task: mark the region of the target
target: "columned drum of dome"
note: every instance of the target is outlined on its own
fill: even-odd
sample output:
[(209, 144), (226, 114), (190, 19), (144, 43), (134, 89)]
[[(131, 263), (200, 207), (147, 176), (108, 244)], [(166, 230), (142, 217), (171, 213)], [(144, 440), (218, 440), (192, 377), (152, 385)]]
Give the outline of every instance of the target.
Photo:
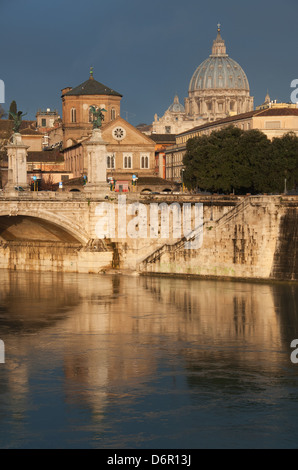
[(253, 110), (253, 99), (250, 95), (250, 89), (247, 77), (241, 66), (237, 62), (230, 58), (226, 51), (226, 45), (220, 34), (220, 27), (218, 27), (217, 38), (213, 41), (212, 54), (204, 61), (199, 66), (195, 71), (190, 81), (188, 93), (188, 98), (185, 99), (185, 109), (187, 117), (191, 119), (207, 121), (211, 121), (224, 118), (230, 115), (239, 114)]

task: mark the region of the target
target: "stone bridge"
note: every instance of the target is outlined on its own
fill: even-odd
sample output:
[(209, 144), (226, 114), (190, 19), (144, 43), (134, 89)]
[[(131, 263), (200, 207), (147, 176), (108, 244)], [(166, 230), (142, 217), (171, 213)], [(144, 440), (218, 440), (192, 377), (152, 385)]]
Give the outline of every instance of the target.
[(51, 241), (74, 242), (86, 245), (90, 239), (95, 238), (92, 229), (92, 216), (90, 216), (94, 203), (85, 197), (74, 194), (69, 195), (52, 192), (27, 192), (16, 197), (2, 195), (0, 198), (1, 237), (6, 240), (18, 239)]
[[(56, 271), (97, 273), (115, 268), (138, 271), (142, 261), (166, 243), (170, 244), (176, 241), (172, 238), (171, 225), (169, 238), (165, 239), (145, 237), (137, 239), (118, 233), (119, 227), (125, 226), (125, 233), (129, 223), (135, 216), (131, 214), (126, 216), (124, 221), (123, 213), (119, 215), (118, 197), (116, 193), (99, 196), (90, 193), (66, 192), (7, 192), (0, 192), (0, 267), (11, 269), (38, 270), (51, 270)], [(183, 212), (183, 202), (189, 203), (190, 197), (178, 195), (149, 195), (131, 194), (126, 196), (127, 206), (140, 202), (145, 206), (149, 214), (150, 203), (165, 203), (169, 206), (174, 203), (180, 205)], [(97, 212), (98, 208), (102, 203), (111, 205), (115, 211), (116, 225), (115, 235), (99, 236), (96, 228), (101, 220)], [(217, 218), (237, 203), (237, 197), (232, 200), (222, 201), (212, 205), (212, 214)], [(192, 198), (192, 203), (201, 202), (201, 198)], [(149, 233), (150, 229), (150, 219), (148, 215), (147, 227)], [(211, 204), (209, 200), (206, 207)]]
[[(172, 195), (158, 196), (132, 194), (127, 197), (127, 204), (139, 202), (146, 206), (148, 214), (151, 203), (179, 204), (183, 208), (183, 203), (191, 201), (192, 207), (198, 202), (204, 205), (204, 244), (199, 249), (187, 250), (183, 242), (183, 237), (177, 240), (170, 235), (167, 239), (146, 237), (138, 238), (120, 235), (117, 231), (103, 238), (98, 236), (98, 223), (103, 224), (98, 213), (98, 208), (101, 203), (109, 203), (121, 225), (127, 228), (133, 217), (132, 215), (125, 217), (119, 212), (118, 197), (115, 193), (109, 193), (108, 198), (81, 193), (38, 192), (9, 193), (1, 192), (0, 197), (0, 268), (13, 269), (90, 273), (98, 273), (116, 270), (154, 274), (253, 279), (277, 279), (298, 280), (298, 196), (263, 196), (229, 197)], [(148, 235), (152, 228), (148, 217), (147, 223)]]
[(0, 236), (1, 246), (0, 267), (12, 269), (64, 271), (69, 272), (99, 272), (111, 266), (114, 254), (112, 244), (101, 240), (96, 241), (95, 227), (96, 223), (95, 208), (103, 200), (87, 198), (85, 194), (73, 193), (43, 192), (23, 192), (13, 196), (2, 193), (0, 197)]

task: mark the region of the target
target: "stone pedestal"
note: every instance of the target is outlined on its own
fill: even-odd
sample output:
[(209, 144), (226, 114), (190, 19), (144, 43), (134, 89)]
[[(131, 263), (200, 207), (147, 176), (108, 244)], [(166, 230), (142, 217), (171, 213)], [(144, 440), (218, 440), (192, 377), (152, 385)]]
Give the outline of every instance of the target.
[(15, 191), (15, 188), (21, 188), (21, 190), (29, 190), (29, 185), (27, 181), (27, 150), (29, 147), (25, 145), (22, 140), (21, 134), (15, 132), (12, 136), (10, 143), (6, 145), (7, 152), (8, 156), (8, 181), (5, 187), (5, 191)]
[(83, 142), (85, 163), (84, 166), (87, 170), (87, 182), (84, 188), (86, 192), (98, 193), (99, 194), (109, 194), (109, 186), (107, 182), (107, 149), (106, 147), (107, 143), (102, 138), (101, 129), (93, 129), (91, 137), (87, 141)]

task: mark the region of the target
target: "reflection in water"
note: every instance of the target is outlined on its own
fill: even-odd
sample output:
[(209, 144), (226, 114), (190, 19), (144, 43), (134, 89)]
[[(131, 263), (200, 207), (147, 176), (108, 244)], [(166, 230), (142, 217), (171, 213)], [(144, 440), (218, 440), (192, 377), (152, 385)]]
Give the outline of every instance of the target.
[(189, 280), (149, 277), (101, 276), (24, 273), (0, 271), (0, 337), (5, 342), (6, 364), (0, 366), (0, 447), (7, 447), (190, 448), (213, 447), (284, 447), (296, 445), (294, 436), (298, 429), (294, 417), (298, 410), (297, 369), (290, 361), (290, 343), (298, 334), (297, 310), (298, 286)]

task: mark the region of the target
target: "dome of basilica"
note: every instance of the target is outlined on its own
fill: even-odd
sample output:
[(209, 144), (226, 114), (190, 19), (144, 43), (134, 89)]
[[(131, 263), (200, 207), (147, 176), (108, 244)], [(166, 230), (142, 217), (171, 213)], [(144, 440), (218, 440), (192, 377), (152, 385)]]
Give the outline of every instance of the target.
[(219, 119), (229, 116), (231, 113), (238, 114), (253, 110), (253, 97), (250, 96), (250, 89), (247, 77), (241, 66), (234, 60), (230, 58), (226, 51), (225, 41), (222, 39), (220, 25), (218, 25), (217, 36), (213, 43), (211, 55), (204, 61), (199, 66), (195, 71), (189, 83), (188, 96), (185, 100), (185, 108), (187, 117), (194, 120), (207, 121)]
[(245, 73), (239, 64), (228, 56), (226, 53), (226, 48), (225, 43), (220, 34), (220, 30), (218, 27), (218, 33), (217, 37), (213, 43), (212, 54), (202, 63), (201, 63), (192, 76), (189, 87), (189, 92), (206, 89), (241, 89), (249, 91), (249, 84)]
[(239, 64), (228, 56), (211, 56), (203, 62), (196, 70), (191, 79), (189, 89), (190, 93), (192, 91), (206, 89), (241, 89), (249, 91), (249, 84), (245, 73)]

